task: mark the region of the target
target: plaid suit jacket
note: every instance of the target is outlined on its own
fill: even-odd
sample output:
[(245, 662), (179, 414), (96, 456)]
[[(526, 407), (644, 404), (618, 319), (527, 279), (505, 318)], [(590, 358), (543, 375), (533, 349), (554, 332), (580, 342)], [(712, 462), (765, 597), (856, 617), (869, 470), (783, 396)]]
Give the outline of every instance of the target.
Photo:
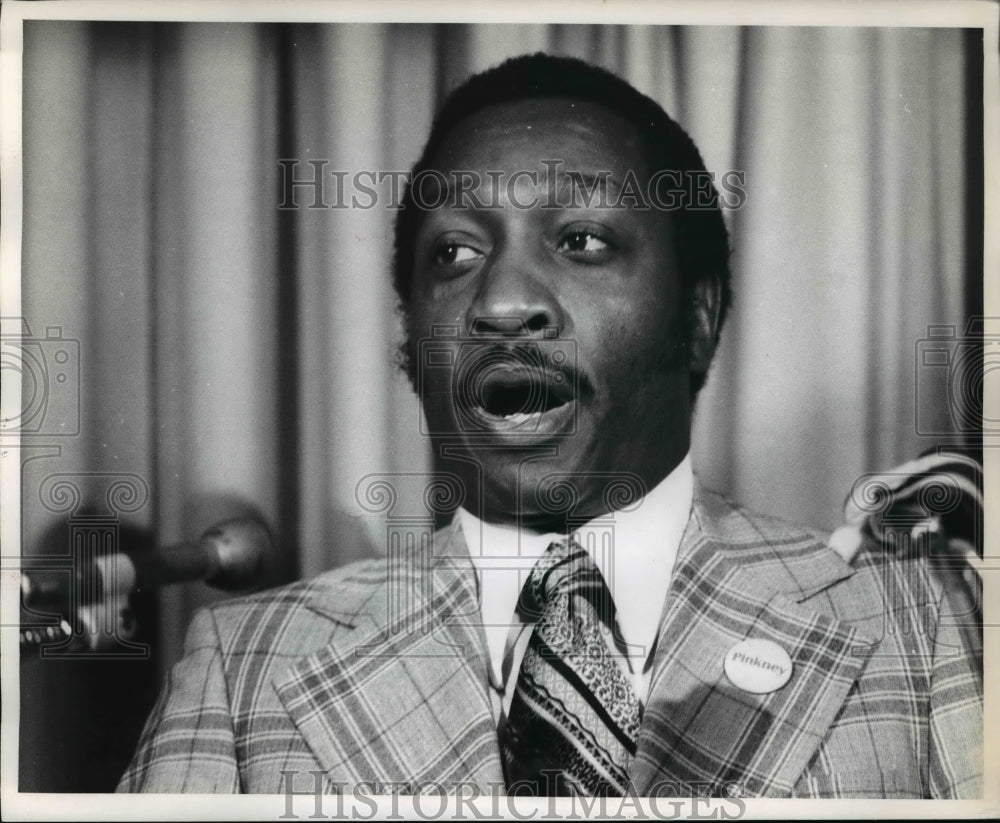
[[(926, 557), (897, 557), (870, 546), (849, 567), (816, 533), (747, 511), (698, 489), (667, 598), (631, 777), (638, 794), (800, 797), (937, 798), (978, 797), (982, 790), (982, 630), (970, 625), (967, 590)], [(185, 656), (172, 670), (118, 790), (161, 792), (254, 792), (311, 791), (318, 771), (328, 791), (350, 792), (360, 782), (376, 793), (473, 783), (485, 792), (502, 790), (503, 780), (487, 682), (487, 648), (478, 620), (477, 582), (458, 526), (437, 532), (431, 546), (395, 561), (363, 561), (290, 586), (224, 602), (197, 614), (188, 633)], [(769, 638), (787, 651), (795, 667), (787, 685), (761, 696), (737, 689), (722, 671), (725, 652), (745, 638)]]

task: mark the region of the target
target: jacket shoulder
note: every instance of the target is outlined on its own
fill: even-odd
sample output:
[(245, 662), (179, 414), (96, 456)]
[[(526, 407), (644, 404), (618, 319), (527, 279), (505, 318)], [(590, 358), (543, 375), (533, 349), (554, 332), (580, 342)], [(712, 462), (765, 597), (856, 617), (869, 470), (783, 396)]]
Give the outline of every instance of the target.
[(699, 528), (710, 537), (732, 544), (763, 543), (777, 545), (802, 543), (816, 548), (817, 544), (828, 549), (829, 533), (804, 524), (790, 521), (754, 510), (734, 501), (722, 494), (699, 487), (696, 492), (695, 505)]
[(246, 595), (231, 598), (207, 607), (200, 617), (213, 623), (224, 658), (266, 651), (271, 655), (279, 649), (282, 656), (297, 657), (309, 653), (328, 641), (333, 631), (342, 625), (350, 625), (386, 578), (386, 560), (374, 559), (356, 562), (324, 572), (314, 577)]

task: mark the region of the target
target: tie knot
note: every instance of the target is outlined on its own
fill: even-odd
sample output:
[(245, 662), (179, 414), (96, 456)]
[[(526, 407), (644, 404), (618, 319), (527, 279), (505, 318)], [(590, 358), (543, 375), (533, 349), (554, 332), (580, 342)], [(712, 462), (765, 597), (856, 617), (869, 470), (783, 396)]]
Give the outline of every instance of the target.
[(571, 538), (551, 543), (535, 565), (521, 592), (517, 608), (518, 616), (529, 622), (537, 622), (548, 608), (559, 600), (575, 595), (583, 597), (592, 605), (600, 616), (606, 620), (614, 617), (610, 593), (601, 573), (586, 550)]

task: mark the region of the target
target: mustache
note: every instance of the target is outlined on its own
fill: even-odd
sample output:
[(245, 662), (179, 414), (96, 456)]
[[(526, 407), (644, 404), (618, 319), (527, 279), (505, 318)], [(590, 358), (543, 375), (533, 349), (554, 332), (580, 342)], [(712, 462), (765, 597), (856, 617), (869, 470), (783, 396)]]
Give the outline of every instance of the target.
[(565, 341), (554, 339), (550, 340), (506, 342), (495, 341), (472, 343), (464, 342), (454, 372), (455, 382), (462, 383), (482, 379), (488, 374), (506, 374), (522, 380), (549, 387), (560, 387), (562, 393), (569, 389), (575, 399), (593, 396), (594, 386), (587, 373), (576, 364), (574, 357), (565, 356)]

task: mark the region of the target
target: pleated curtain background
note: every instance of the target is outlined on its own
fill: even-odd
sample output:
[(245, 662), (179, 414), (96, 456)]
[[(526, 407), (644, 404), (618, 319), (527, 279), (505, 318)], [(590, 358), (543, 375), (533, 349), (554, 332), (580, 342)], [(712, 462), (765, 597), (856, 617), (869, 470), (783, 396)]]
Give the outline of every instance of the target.
[[(963, 325), (981, 287), (974, 249), (982, 234), (968, 213), (969, 125), (981, 40), (960, 30), (550, 25), (308, 25), (28, 21), (24, 33), (24, 197), (22, 313), (36, 336), (52, 325), (80, 343), (80, 433), (23, 453), (23, 552), (45, 553), (64, 518), (39, 504), (39, 487), (52, 472), (138, 475), (148, 485), (149, 501), (125, 519), (151, 543), (168, 545), (190, 539), (217, 520), (254, 511), (269, 523), (284, 554), (276, 583), (377, 553), (380, 523), (357, 505), (355, 487), (369, 473), (428, 471), (428, 447), (419, 434), (419, 406), (393, 361), (400, 334), (389, 277), (393, 211), (384, 208), (280, 210), (283, 159), (300, 159), (299, 178), (312, 174), (306, 160), (328, 160), (325, 171), (406, 170), (416, 159), (441, 96), (468, 75), (512, 55), (537, 50), (581, 57), (613, 70), (656, 99), (690, 131), (712, 171), (745, 171), (746, 204), (727, 214), (732, 233), (735, 305), (708, 385), (699, 400), (693, 454), (702, 481), (758, 509), (830, 529), (838, 524), (844, 497), (859, 474), (896, 465), (935, 444), (917, 433), (917, 418), (946, 431), (954, 417), (944, 394), (919, 395), (915, 348), (931, 323)], [(199, 583), (165, 589), (160, 595), (156, 672), (176, 661), (192, 609), (222, 595)], [(21, 767), (33, 786), (52, 762), (36, 752)], [(31, 673), (33, 688), (52, 694), (56, 669)], [(53, 720), (26, 718), (41, 750)], [(312, 202), (308, 189), (297, 190), (299, 204)]]

